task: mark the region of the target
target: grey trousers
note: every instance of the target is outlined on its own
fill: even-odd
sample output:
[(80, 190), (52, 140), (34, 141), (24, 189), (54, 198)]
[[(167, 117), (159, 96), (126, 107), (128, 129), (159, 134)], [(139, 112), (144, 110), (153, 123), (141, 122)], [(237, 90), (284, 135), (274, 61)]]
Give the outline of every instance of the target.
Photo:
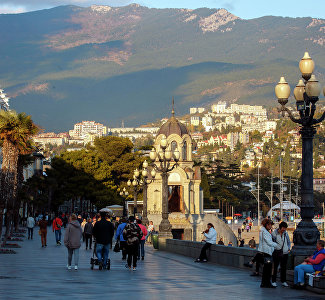
[(74, 256), (74, 262), (75, 266), (78, 266), (79, 256), (79, 248), (77, 249), (72, 249), (68, 248), (68, 266), (71, 266), (72, 258), (73, 254)]

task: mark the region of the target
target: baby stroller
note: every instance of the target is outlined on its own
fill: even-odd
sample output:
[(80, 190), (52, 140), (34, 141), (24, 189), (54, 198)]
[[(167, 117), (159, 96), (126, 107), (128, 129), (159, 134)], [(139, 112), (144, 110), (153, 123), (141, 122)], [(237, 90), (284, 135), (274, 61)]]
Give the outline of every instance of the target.
[[(99, 266), (99, 262), (96, 252), (97, 244), (95, 240), (94, 242), (93, 253), (91, 258), (90, 261), (91, 266), (91, 270), (93, 270), (95, 265)], [(110, 259), (108, 258), (106, 262), (106, 269), (109, 270), (110, 270)]]

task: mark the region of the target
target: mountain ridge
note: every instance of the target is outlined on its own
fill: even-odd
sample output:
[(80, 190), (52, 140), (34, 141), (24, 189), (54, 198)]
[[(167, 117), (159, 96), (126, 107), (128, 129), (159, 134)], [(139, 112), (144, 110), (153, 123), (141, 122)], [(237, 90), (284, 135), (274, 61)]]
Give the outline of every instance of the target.
[(225, 10), (203, 8), (194, 10), (176, 9), (153, 9), (135, 5), (116, 8), (99, 6), (84, 8), (70, 5), (24, 14), (0, 15), (0, 57), (0, 84), (12, 98), (10, 104), (12, 108), (32, 114), (34, 120), (46, 129), (55, 131), (68, 130), (75, 121), (90, 118), (114, 127), (124, 119), (129, 125), (137, 125), (161, 118), (169, 114), (169, 105), (172, 95), (178, 99), (178, 110), (180, 114), (187, 112), (190, 106), (206, 105), (219, 100), (235, 101), (239, 103), (274, 105), (273, 88), (283, 73), (292, 86), (299, 80), (298, 61), (307, 47), (316, 64), (315, 72), (320, 81), (325, 80), (325, 20), (312, 18), (288, 18), (268, 16), (249, 20), (241, 19)]

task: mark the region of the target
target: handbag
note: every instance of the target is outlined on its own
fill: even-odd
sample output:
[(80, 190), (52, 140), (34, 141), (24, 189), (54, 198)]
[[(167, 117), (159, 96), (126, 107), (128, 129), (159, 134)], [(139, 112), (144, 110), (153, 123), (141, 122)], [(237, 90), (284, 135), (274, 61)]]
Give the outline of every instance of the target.
[(285, 233), (283, 244), (281, 248), (282, 249), (276, 250), (274, 250), (273, 255), (279, 258), (281, 258), (283, 255), (283, 249), (286, 238), (286, 234)]
[(113, 251), (116, 252), (120, 252), (120, 242), (121, 241), (117, 240), (114, 247)]
[(42, 233), (40, 229), (38, 232), (38, 234), (41, 236)]

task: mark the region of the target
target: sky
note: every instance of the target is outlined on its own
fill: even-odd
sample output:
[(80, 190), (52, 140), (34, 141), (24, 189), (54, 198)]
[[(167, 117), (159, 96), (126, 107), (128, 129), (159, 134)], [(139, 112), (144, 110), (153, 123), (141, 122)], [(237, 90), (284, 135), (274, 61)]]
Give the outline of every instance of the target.
[(239, 17), (245, 19), (250, 19), (268, 15), (288, 17), (312, 17), (325, 19), (325, 0), (268, 0), (193, 0), (135, 0), (131, 1), (125, 0), (0, 0), (0, 13), (20, 13), (37, 10), (55, 7), (55, 6), (66, 5), (89, 6), (95, 4), (99, 5), (120, 6), (124, 6), (134, 2), (144, 6), (158, 8), (186, 8), (193, 9), (201, 7), (218, 8), (224, 8)]

